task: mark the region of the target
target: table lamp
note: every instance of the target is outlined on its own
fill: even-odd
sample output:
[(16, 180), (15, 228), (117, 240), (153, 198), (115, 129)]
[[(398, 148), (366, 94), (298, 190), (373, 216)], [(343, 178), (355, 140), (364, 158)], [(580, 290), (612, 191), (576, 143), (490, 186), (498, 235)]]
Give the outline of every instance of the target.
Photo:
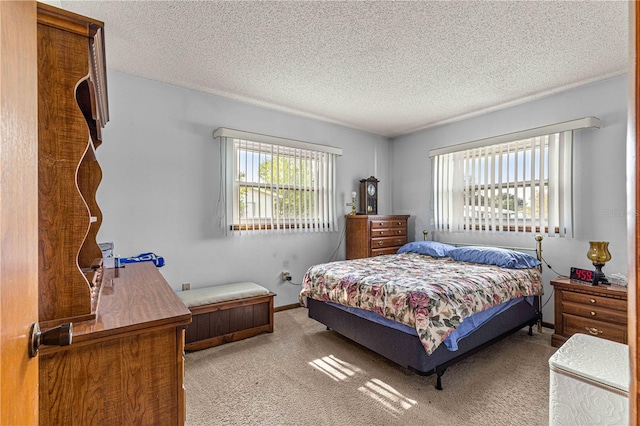
[(608, 250), (608, 246), (609, 242), (597, 241), (589, 241), (590, 247), (587, 253), (587, 258), (592, 261), (595, 268), (594, 284), (601, 283), (609, 284), (605, 274), (601, 271), (604, 264), (611, 259), (611, 255)]

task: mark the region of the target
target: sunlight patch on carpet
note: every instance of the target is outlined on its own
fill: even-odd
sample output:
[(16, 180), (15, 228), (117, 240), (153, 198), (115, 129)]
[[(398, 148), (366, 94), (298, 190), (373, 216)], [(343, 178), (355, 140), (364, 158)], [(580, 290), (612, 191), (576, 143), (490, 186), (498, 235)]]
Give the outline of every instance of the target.
[(387, 411), (394, 415), (398, 415), (416, 405), (417, 401), (409, 398), (405, 396), (389, 385), (382, 381), (374, 378), (369, 381), (363, 386), (357, 389), (381, 404), (384, 408)]
[(322, 372), (336, 381), (342, 381), (354, 376), (357, 373), (362, 372), (359, 368), (351, 364), (341, 360), (332, 355), (330, 355), (310, 361), (309, 365)]

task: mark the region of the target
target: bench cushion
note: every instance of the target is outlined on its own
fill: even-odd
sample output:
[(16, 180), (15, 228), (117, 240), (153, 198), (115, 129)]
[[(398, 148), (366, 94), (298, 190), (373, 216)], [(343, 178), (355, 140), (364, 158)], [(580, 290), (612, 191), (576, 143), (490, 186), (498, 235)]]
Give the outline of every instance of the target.
[(261, 296), (269, 294), (269, 290), (253, 282), (240, 282), (195, 289), (176, 293), (187, 307), (193, 307), (223, 302), (227, 301), (252, 297)]

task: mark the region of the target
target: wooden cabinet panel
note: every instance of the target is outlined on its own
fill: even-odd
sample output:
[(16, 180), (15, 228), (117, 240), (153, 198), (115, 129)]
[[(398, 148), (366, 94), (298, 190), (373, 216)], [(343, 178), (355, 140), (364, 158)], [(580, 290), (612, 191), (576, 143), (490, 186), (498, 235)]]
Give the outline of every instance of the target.
[(48, 321), (91, 314), (90, 285), (77, 264), (77, 258), (90, 224), (90, 215), (76, 184), (76, 170), (83, 157), (89, 143), (86, 123), (73, 95), (78, 82), (89, 74), (89, 58), (88, 41), (84, 36), (58, 28), (38, 23), (38, 159), (39, 191), (38, 195), (39, 219), (39, 321)]
[(90, 345), (85, 345), (60, 352), (41, 355), (41, 365), (47, 373), (44, 387), (40, 391), (40, 424), (74, 424), (91, 425), (114, 424), (179, 424), (178, 393), (182, 386), (177, 384), (179, 374), (175, 351), (170, 349), (177, 347), (175, 329), (168, 329), (116, 338)]
[(398, 249), (407, 242), (407, 225), (408, 215), (349, 215), (345, 217), (346, 219), (346, 259), (353, 259), (369, 257), (379, 255), (396, 253)]
[(576, 333), (589, 334), (622, 343), (627, 343), (627, 288), (613, 285), (604, 285), (594, 286), (565, 278), (558, 278), (550, 281), (555, 291), (554, 299), (555, 331), (552, 337), (552, 346), (560, 347), (569, 337)]
[(108, 120), (106, 96), (106, 73), (101, 22), (39, 3), (37, 7), (38, 73), (38, 134), (39, 312), (40, 328), (44, 329), (65, 322), (73, 322), (73, 340), (71, 345), (60, 347), (41, 347), (39, 354), (39, 424), (126, 425), (183, 425), (185, 418), (184, 363), (184, 328), (191, 320), (191, 314), (151, 262), (132, 264), (120, 269), (103, 269), (97, 266), (103, 255), (95, 239), (103, 217), (94, 197), (103, 174), (95, 156), (95, 148), (101, 143), (101, 128)]
[(89, 425), (120, 424), (162, 424), (181, 425), (184, 421), (183, 369), (184, 329), (191, 321), (191, 314), (163, 278), (151, 262), (130, 264), (120, 270), (109, 269), (105, 271), (105, 282), (102, 287), (96, 319), (74, 325), (74, 342), (66, 347), (43, 347), (40, 352), (40, 425), (77, 424)]

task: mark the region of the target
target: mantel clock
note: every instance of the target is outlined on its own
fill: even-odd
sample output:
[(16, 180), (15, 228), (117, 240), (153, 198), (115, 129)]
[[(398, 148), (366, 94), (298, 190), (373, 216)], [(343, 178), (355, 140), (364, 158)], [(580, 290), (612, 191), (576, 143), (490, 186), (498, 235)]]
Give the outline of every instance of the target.
[(360, 180), (360, 209), (364, 214), (371, 215), (376, 215), (378, 211), (378, 193), (377, 188), (379, 180), (372, 176), (367, 179)]

